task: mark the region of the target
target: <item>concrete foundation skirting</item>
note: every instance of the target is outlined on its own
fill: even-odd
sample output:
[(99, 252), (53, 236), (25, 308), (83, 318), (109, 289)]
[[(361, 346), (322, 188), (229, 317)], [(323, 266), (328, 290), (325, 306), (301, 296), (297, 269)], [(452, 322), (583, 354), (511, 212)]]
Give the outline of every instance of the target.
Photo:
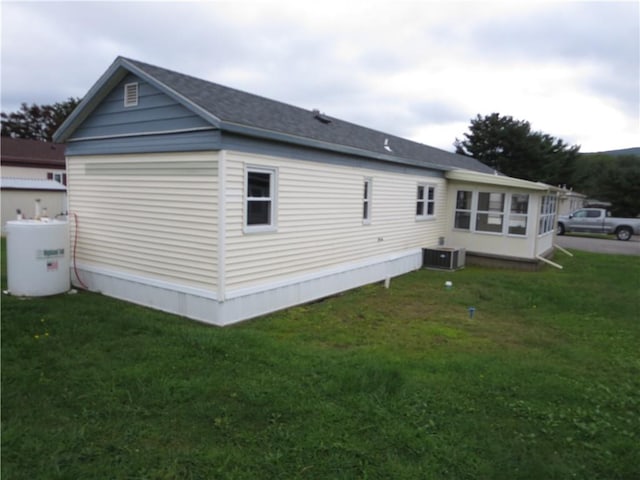
[[(481, 266), (495, 268), (505, 268), (526, 271), (537, 271), (547, 264), (537, 259), (531, 259), (517, 258), (504, 256), (484, 254), (466, 251), (466, 265)], [(554, 250), (552, 249), (541, 255), (545, 258), (552, 259), (554, 255)]]

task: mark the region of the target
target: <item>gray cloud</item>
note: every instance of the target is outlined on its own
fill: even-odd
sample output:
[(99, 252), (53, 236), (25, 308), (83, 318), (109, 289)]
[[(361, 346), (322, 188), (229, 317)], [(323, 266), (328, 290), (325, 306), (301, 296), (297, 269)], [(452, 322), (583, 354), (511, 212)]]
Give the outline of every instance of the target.
[(594, 76), (585, 78), (583, 85), (592, 90), (593, 94), (606, 97), (629, 114), (637, 115), (640, 102), (640, 4), (636, 2), (579, 2), (556, 5), (551, 9), (541, 10), (518, 17), (497, 17), (477, 26), (470, 34), (475, 53), (491, 62), (533, 61), (542, 63), (556, 60), (576, 67), (586, 64), (591, 64), (598, 69)]
[[(520, 82), (531, 83), (531, 90), (544, 79), (548, 90), (550, 78), (537, 79), (535, 67), (554, 62), (574, 68), (592, 67), (576, 85), (557, 84), (564, 89), (584, 90), (637, 122), (639, 54), (638, 49), (638, 4), (545, 3), (521, 9), (507, 8), (503, 4), (465, 3), (335, 4), (310, 7), (303, 4), (200, 2), (44, 2), (2, 3), (2, 111), (17, 110), (20, 102), (51, 103), (84, 94), (119, 54), (306, 108), (318, 108), (330, 115), (399, 135), (409, 135), (426, 127), (464, 123), (477, 114), (502, 109), (501, 97), (513, 91), (513, 80), (491, 74), (495, 70), (507, 72), (525, 64), (533, 74)], [(519, 116), (526, 120), (541, 100), (533, 94), (519, 105)], [(574, 138), (588, 138), (588, 133), (575, 130), (572, 122), (562, 129)], [(452, 144), (455, 134), (449, 139), (440, 139), (439, 144)]]

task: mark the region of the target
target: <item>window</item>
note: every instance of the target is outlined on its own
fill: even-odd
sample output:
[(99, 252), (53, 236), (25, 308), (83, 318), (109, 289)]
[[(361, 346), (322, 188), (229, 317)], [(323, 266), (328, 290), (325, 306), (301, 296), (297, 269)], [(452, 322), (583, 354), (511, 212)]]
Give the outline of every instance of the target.
[(271, 231), (275, 229), (275, 212), (276, 170), (267, 168), (258, 168), (248, 167), (246, 170), (245, 193), (246, 197), (245, 206), (245, 231), (249, 232), (256, 231)]
[(472, 191), (458, 191), (456, 198), (456, 206), (454, 224), (454, 228), (469, 230), (471, 227), (472, 201)]
[(372, 179), (368, 178), (364, 179), (363, 204), (363, 223), (368, 225), (371, 221), (371, 205), (372, 183)]
[(138, 105), (138, 83), (129, 83), (124, 85), (124, 107), (132, 107)]
[(47, 172), (47, 179), (49, 180), (53, 180), (66, 186), (67, 184), (67, 177), (66, 173)]
[(417, 188), (416, 211), (416, 216), (423, 219), (426, 218), (433, 217), (435, 213), (435, 186), (429, 185), (418, 185)]
[(527, 231), (527, 222), (529, 199), (529, 194), (511, 194), (511, 201), (508, 225), (508, 233), (514, 235), (526, 235)]
[(478, 192), (478, 202), (476, 218), (476, 230), (478, 231), (502, 233), (503, 229), (505, 198), (505, 193), (482, 192)]
[(540, 210), (540, 214), (538, 234), (541, 235), (549, 232), (555, 229), (556, 201), (556, 196), (552, 195), (546, 195), (542, 197)]

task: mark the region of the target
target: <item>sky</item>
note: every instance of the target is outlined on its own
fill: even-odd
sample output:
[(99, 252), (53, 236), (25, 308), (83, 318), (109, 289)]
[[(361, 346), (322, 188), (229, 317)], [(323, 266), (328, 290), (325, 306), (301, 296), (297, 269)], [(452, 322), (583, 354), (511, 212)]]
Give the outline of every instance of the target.
[(533, 130), (547, 133), (588, 153), (640, 146), (640, 2), (499, 1), (308, 1), (172, 1), (104, 2), (0, 1), (1, 28), (1, 112), (17, 111), (22, 103), (51, 104), (84, 95), (118, 56), (123, 56), (308, 109), (450, 151), (456, 138), (463, 139), (472, 119), (494, 113), (529, 122)]

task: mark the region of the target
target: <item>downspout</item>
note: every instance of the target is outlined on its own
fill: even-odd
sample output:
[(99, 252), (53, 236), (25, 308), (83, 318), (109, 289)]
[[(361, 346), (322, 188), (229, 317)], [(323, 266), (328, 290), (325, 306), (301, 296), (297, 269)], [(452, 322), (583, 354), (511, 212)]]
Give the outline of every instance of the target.
[(536, 258), (539, 260), (552, 266), (559, 269), (563, 269), (563, 266), (560, 265), (540, 255), (536, 255)]

